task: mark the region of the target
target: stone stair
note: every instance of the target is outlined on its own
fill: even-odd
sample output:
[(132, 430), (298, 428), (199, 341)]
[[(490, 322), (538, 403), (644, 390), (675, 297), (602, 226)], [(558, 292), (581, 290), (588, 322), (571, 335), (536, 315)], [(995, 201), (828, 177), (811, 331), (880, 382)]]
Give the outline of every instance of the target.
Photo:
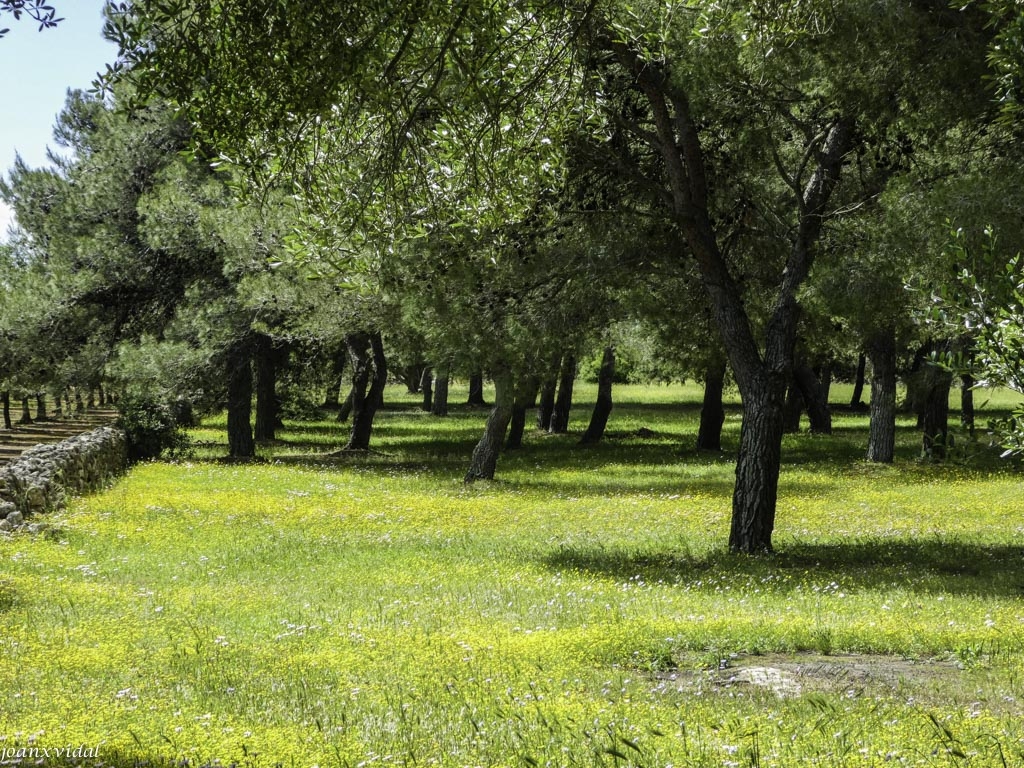
[(0, 467), (8, 464), (30, 448), (40, 444), (49, 444), (58, 442), (92, 430), (100, 426), (113, 423), (119, 414), (113, 409), (101, 408), (57, 420), (49, 420), (26, 425), (17, 425), (11, 430), (0, 429)]

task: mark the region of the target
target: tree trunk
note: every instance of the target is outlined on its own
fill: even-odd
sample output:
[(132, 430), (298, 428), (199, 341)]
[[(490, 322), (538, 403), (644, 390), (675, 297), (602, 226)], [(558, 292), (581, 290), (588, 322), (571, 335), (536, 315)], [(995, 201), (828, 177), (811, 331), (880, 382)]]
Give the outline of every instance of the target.
[(813, 370), (805, 364), (801, 363), (794, 367), (794, 377), (803, 400), (807, 407), (811, 433), (818, 434), (831, 434), (832, 430), (831, 415), (824, 390)]
[(54, 398), (54, 406), (53, 419), (61, 419), (63, 415), (62, 399), (61, 392), (58, 391)]
[(431, 411), (432, 416), (444, 417), (448, 415), (448, 398), (450, 365), (444, 364), (438, 368), (434, 382), (434, 396)]
[(428, 366), (422, 363), (419, 363), (407, 366), (402, 369), (402, 381), (407, 385), (407, 394), (418, 394), (421, 390), (424, 373)]
[(830, 392), (833, 379), (833, 363), (830, 361), (821, 365), (815, 372), (819, 382), (819, 386), (822, 394), (822, 400), (826, 408), (830, 410), (829, 402), (830, 400)]
[(494, 371), (495, 393), (495, 401), (487, 420), (484, 432), (473, 451), (470, 465), (463, 482), (470, 483), (480, 479), (493, 480), (499, 453), (511, 418), (514, 401), (514, 386), (511, 372), (506, 370)]
[(279, 403), (276, 392), (277, 366), (277, 350), (274, 349), (273, 340), (265, 334), (260, 334), (256, 337), (255, 350), (256, 382), (255, 440), (274, 440), (279, 408)]
[(922, 452), (924, 457), (941, 460), (947, 457), (949, 436), (948, 429), (948, 403), (950, 390), (952, 383), (952, 373), (938, 365), (928, 364), (925, 369), (927, 385), (923, 415), (923, 435)]
[(30, 412), (30, 399), (27, 395), (21, 398), (21, 416), (18, 422), (21, 425), (29, 425), (33, 423)]
[(508, 437), (506, 443), (506, 450), (516, 450), (521, 448), (528, 409), (535, 407), (540, 384), (539, 377), (531, 376), (526, 378), (516, 390)]
[(597, 397), (589, 425), (580, 442), (585, 445), (595, 444), (599, 442), (603, 436), (609, 417), (613, 408), (612, 392), (615, 369), (615, 361), (614, 346), (608, 345), (604, 350), (598, 378), (598, 392)]
[(334, 408), (339, 407), (339, 400), (341, 388), (344, 386), (344, 371), (346, 359), (346, 351), (344, 345), (335, 354), (332, 359), (326, 394), (322, 407), (327, 408)]
[(866, 356), (862, 351), (858, 357), (858, 362), (855, 377), (853, 393), (851, 397), (850, 405), (851, 409), (860, 410), (864, 407), (862, 400), (866, 369)]
[(725, 357), (716, 357), (706, 367), (704, 379), (705, 386), (696, 446), (698, 450), (721, 451), (721, 437), (725, 416), (723, 401), (724, 384), (727, 365)]
[(38, 392), (36, 395), (36, 421), (47, 421), (49, 417), (47, 413), (46, 396), (45, 392)]
[(236, 458), (250, 458), (255, 456), (255, 445), (251, 425), (251, 419), (253, 387), (251, 342), (247, 339), (234, 343), (228, 350), (226, 362), (227, 372), (227, 429), (229, 456)]
[(425, 412), (429, 413), (432, 409), (433, 393), (432, 381), (433, 379), (433, 370), (431, 366), (424, 366), (421, 374), (420, 389), (422, 393), (422, 400), (421, 409)]
[(350, 387), (346, 398), (340, 406), (336, 419), (340, 424), (348, 421), (352, 413), (355, 397), (355, 387), (354, 385)]
[(95, 408), (96, 400), (94, 392), (94, 389), (90, 386), (87, 397), (86, 407), (87, 411)]
[(890, 327), (876, 333), (868, 340), (866, 352), (871, 364), (872, 371), (870, 408), (870, 426), (867, 456), (868, 461), (882, 463), (890, 463), (894, 460), (895, 442), (895, 431), (897, 404), (896, 391), (896, 363), (895, 330)]
[(779, 374), (759, 377), (748, 386), (743, 398), (744, 413), (742, 422), (740, 451), (736, 467), (736, 480), (733, 498), (733, 512), (729, 546), (733, 552), (755, 553), (772, 551), (771, 538), (774, 526), (783, 432), (783, 410), (786, 390), (785, 377)]
[(570, 417), (574, 382), (576, 374), (576, 357), (570, 353), (563, 357), (561, 370), (559, 378), (558, 392), (555, 401), (550, 423), (550, 433), (567, 433)]
[(476, 373), (471, 376), (469, 382), (469, 392), (467, 401), (467, 405), (484, 407), (487, 405), (484, 399), (483, 392), (483, 373)]
[(8, 390), (4, 390), (0, 395), (0, 402), (2, 402), (2, 408), (4, 428), (9, 430), (13, 428), (13, 425), (11, 420), (10, 401), (10, 393)]
[(70, 389), (65, 389), (64, 392), (65, 410), (69, 417), (72, 413), (72, 405)]
[(557, 376), (551, 376), (543, 381), (540, 393), (540, 397), (537, 412), (537, 430), (549, 431), (555, 404), (555, 398), (557, 386)]
[(346, 338), (354, 371), (359, 371), (353, 378), (352, 426), (348, 443), (344, 450), (369, 450), (370, 441), (375, 414), (383, 401), (383, 394), (387, 379), (387, 366), (380, 332), (352, 334)]
[(967, 431), (969, 437), (973, 440), (975, 436), (975, 422), (974, 387), (976, 383), (973, 376), (967, 372), (961, 375), (961, 424)]
[(106, 393), (102, 383), (97, 385), (99, 405), (104, 406), (107, 404)]
[(75, 413), (79, 414), (85, 411), (85, 406), (80, 389), (76, 386), (74, 391), (75, 409)]
[(783, 431), (787, 434), (791, 434), (799, 432), (800, 426), (800, 422), (804, 404), (803, 397), (794, 376), (789, 383), (786, 396), (784, 403), (783, 424)]

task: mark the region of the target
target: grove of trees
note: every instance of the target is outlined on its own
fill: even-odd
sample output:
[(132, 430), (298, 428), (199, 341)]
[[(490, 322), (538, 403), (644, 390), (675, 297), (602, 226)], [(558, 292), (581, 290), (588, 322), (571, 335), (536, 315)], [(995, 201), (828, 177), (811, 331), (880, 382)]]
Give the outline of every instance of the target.
[[(940, 460), (947, 452), (949, 387), (962, 383), (966, 415), (975, 382), (1021, 387), (1024, 151), (1019, 113), (1024, 54), (1024, 9), (1012, 1), (952, 5), (931, 0), (804, 2), (525, 2), (307, 3), (271, 1), (136, 0), (109, 4), (107, 34), (122, 51), (99, 94), (70, 93), (54, 135), (72, 154), (49, 170), (15, 165), (0, 188), (20, 224), (0, 254), (0, 386), (6, 403), (56, 396), (106, 387), (135, 418), (171, 425), (195, 409), (227, 408), (230, 455), (244, 460), (274, 433), (289, 386), (326, 381), (327, 397), (352, 424), (347, 450), (367, 450), (387, 377), (403, 378), (436, 417), (445, 415), (450, 377), (493, 380), (494, 397), (465, 481), (494, 478), (500, 451), (519, 448), (534, 406), (540, 430), (565, 431), (580, 361), (593, 360), (600, 396), (582, 443), (600, 441), (612, 407), (615, 375), (697, 379), (707, 387), (697, 448), (721, 450), (722, 388), (734, 382), (744, 406), (728, 547), (743, 554), (771, 551), (784, 434), (806, 409), (813, 432), (832, 430), (826, 391), (835, 372), (871, 386), (868, 461), (893, 462), (899, 376), (921, 421), (923, 454)], [(1023, 445), (1011, 426), (1002, 439), (1011, 452)]]

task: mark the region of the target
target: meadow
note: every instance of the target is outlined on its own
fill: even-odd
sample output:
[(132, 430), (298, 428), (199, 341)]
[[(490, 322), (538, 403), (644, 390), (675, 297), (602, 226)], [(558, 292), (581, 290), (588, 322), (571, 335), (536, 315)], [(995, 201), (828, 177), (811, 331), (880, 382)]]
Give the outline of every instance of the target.
[[(577, 446), (594, 390), (580, 385), (569, 436), (527, 434), (524, 450), (502, 455), (495, 482), (466, 486), (460, 480), (487, 413), (458, 407), (446, 420), (421, 414), (413, 396), (391, 387), (374, 432), (374, 453), (333, 457), (347, 434), (335, 421), (289, 422), (277, 442), (260, 447), (261, 463), (225, 463), (223, 421), (213, 417), (195, 431), (192, 457), (137, 466), (107, 491), (77, 500), (41, 535), (0, 538), (0, 750), (12, 764), (75, 765), (52, 751), (78, 745), (97, 747), (102, 759), (84, 765), (363, 766), (1011, 766), (1024, 764), (1024, 500), (1019, 470), (984, 445), (960, 439), (947, 463), (922, 462), (912, 417), (900, 419), (898, 458), (892, 467), (864, 463), (867, 415), (839, 410), (833, 436), (787, 435), (773, 556), (739, 557), (725, 551), (740, 414), (735, 402), (728, 411), (722, 455), (693, 451), (701, 391), (694, 386), (619, 386), (606, 440), (594, 447)], [(850, 396), (835, 386), (834, 402)]]

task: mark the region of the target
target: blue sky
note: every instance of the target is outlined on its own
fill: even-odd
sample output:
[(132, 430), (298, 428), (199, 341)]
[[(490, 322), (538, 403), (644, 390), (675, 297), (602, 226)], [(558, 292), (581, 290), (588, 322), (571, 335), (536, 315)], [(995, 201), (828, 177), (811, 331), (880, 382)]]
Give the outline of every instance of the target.
[[(10, 32), (0, 40), (0, 108), (0, 172), (7, 175), (18, 153), (32, 167), (47, 165), (46, 148), (53, 145), (52, 130), (56, 116), (62, 108), (68, 88), (89, 88), (96, 75), (116, 56), (116, 47), (102, 39), (101, 33), (103, 0), (56, 0), (53, 4), (64, 19), (57, 28), (38, 31), (38, 25), (25, 18), (16, 22), (5, 14), (0, 20), (0, 28), (9, 26)], [(4, 239), (10, 218), (10, 210), (0, 201), (0, 239)]]

